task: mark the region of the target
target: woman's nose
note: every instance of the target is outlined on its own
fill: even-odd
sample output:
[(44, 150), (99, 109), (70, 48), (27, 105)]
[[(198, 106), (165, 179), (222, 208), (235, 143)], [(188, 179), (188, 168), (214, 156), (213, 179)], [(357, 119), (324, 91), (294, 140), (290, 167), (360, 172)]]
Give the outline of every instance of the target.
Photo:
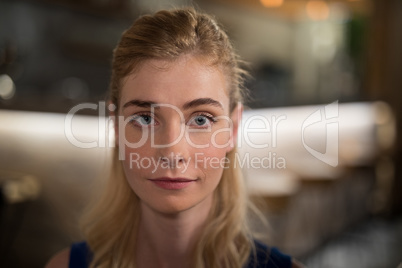
[(157, 134), (158, 138), (156, 140), (155, 145), (158, 150), (159, 155), (162, 161), (167, 162), (172, 165), (176, 165), (187, 160), (189, 152), (188, 143), (186, 140), (185, 129), (185, 125), (180, 122), (171, 122), (165, 125)]
[(178, 167), (186, 162), (186, 160), (182, 154), (174, 154), (172, 151), (170, 154), (166, 156), (166, 155), (161, 156), (161, 161), (167, 164), (170, 168), (174, 168)]

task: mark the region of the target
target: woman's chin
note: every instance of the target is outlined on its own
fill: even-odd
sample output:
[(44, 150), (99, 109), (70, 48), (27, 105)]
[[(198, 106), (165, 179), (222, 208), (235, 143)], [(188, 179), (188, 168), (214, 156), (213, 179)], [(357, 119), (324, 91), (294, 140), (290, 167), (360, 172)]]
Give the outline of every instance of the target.
[(200, 209), (206, 205), (209, 207), (211, 203), (204, 200), (207, 198), (200, 198), (198, 199), (172, 196), (170, 197), (161, 198), (151, 200), (151, 202), (141, 201), (141, 202), (153, 211), (160, 214), (172, 216), (180, 214), (189, 211), (193, 209), (198, 210), (197, 207)]
[(185, 204), (179, 204), (176, 202), (162, 202), (164, 203), (154, 204), (147, 204), (147, 207), (151, 208), (151, 210), (158, 213), (167, 216), (174, 216), (189, 210), (193, 206)]

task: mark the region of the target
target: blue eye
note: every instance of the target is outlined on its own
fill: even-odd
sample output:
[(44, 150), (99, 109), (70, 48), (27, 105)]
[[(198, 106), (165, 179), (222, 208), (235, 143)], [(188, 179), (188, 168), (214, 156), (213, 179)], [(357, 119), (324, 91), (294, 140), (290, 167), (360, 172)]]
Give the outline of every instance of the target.
[(216, 121), (212, 115), (208, 115), (200, 114), (191, 118), (188, 123), (189, 126), (198, 127), (208, 127), (212, 125), (212, 123), (216, 122)]
[(155, 120), (154, 119), (151, 115), (145, 114), (134, 115), (130, 120), (131, 123), (132, 121), (135, 125), (143, 127), (146, 126), (153, 124), (155, 124)]
[(208, 119), (204, 116), (196, 116), (194, 119), (195, 124), (199, 125), (200, 126), (205, 125), (205, 122), (206, 124)]
[(142, 124), (147, 125), (152, 123), (152, 117), (151, 117), (147, 115), (142, 115), (144, 116), (140, 116), (140, 120)]

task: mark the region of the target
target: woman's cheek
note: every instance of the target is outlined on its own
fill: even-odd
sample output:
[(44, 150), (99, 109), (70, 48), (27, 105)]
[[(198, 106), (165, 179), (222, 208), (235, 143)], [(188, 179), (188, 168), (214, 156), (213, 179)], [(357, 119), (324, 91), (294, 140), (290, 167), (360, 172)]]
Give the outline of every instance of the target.
[(214, 132), (211, 137), (211, 142), (210, 146), (214, 148), (221, 149), (225, 149), (233, 145), (230, 143), (232, 142), (231, 137), (231, 133), (230, 129), (226, 128), (222, 128)]
[(213, 129), (207, 130), (208, 129), (191, 130), (191, 132), (186, 134), (187, 141), (189, 145), (194, 147), (195, 149), (208, 148), (225, 148), (231, 145), (230, 143), (231, 131), (230, 127), (224, 127), (220, 125), (212, 128)]
[[(196, 169), (201, 169), (206, 174), (210, 174), (218, 172), (221, 172), (225, 166), (226, 156), (226, 150), (224, 149), (218, 148), (211, 146), (213, 147), (206, 148), (201, 150), (197, 150), (197, 151), (194, 155), (194, 164)], [(212, 176), (215, 177), (221, 177), (219, 176)]]
[(129, 125), (125, 127), (124, 136), (120, 136), (120, 142), (122, 142), (127, 146), (131, 148), (139, 148), (143, 146), (148, 142), (149, 142), (150, 136), (150, 130), (147, 128), (142, 129), (144, 130), (138, 129), (134, 127)]

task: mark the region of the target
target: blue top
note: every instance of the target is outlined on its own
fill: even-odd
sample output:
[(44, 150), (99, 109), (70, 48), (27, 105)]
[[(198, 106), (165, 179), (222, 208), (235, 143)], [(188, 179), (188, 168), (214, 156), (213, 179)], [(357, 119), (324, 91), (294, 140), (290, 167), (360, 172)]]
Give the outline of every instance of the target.
[[(273, 247), (269, 248), (269, 247), (255, 240), (256, 252), (255, 256), (252, 252), (249, 262), (244, 268), (291, 268), (291, 257), (282, 253), (277, 249)], [(69, 268), (88, 268), (90, 261), (91, 257), (91, 253), (89, 248), (85, 242), (80, 242), (72, 244), (70, 254)]]

